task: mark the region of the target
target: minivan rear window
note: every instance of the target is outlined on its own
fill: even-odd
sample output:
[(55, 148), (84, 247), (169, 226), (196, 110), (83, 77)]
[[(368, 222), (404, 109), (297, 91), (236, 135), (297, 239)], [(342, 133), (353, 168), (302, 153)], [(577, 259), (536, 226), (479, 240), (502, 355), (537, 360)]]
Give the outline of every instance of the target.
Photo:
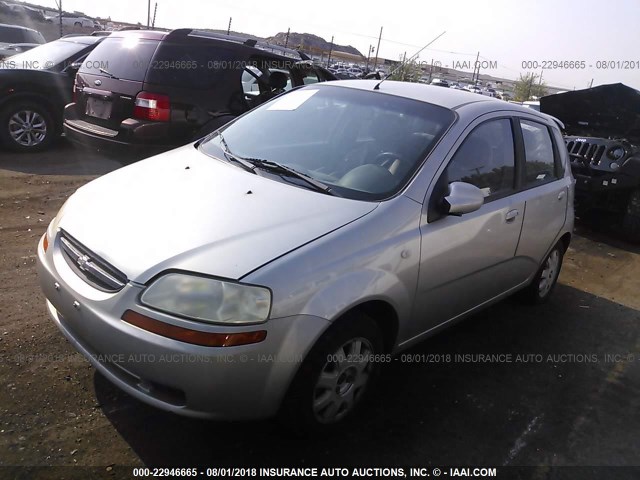
[(162, 42), (154, 56), (149, 69), (146, 82), (153, 84), (194, 89), (208, 89), (222, 87), (221, 82), (230, 81), (234, 87), (240, 88), (242, 72), (249, 63), (237, 49), (226, 48), (209, 42), (185, 42), (178, 40)]
[(119, 79), (143, 82), (151, 59), (160, 41), (130, 36), (126, 37), (119, 37), (107, 38), (93, 50), (78, 72), (102, 76), (111, 75)]

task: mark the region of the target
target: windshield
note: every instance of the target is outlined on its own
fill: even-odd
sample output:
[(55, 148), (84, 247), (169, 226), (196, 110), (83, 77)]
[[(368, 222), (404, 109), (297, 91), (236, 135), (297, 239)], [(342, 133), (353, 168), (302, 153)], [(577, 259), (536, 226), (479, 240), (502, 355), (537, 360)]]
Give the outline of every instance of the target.
[(89, 45), (58, 40), (36, 47), (25, 52), (11, 57), (0, 62), (0, 67), (18, 69), (29, 69), (42, 70), (51, 68), (63, 62), (84, 49)]
[(260, 159), (279, 163), (304, 174), (328, 186), (336, 193), (347, 198), (377, 200), (387, 198), (403, 188), (455, 117), (451, 110), (422, 102), (381, 93), (327, 85), (314, 85), (293, 91), (261, 106), (222, 129), (226, 146), (220, 147), (220, 136), (213, 136), (200, 145), (204, 152), (218, 157), (221, 148), (235, 156), (251, 160)]

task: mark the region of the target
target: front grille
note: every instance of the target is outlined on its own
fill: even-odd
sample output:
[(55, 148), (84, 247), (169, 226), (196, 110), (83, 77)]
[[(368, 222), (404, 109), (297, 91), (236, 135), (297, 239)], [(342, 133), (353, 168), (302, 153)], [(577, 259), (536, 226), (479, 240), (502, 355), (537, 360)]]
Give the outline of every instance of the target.
[(604, 145), (599, 145), (585, 141), (581, 141), (567, 140), (566, 145), (569, 153), (573, 160), (579, 160), (584, 163), (589, 163), (595, 165), (599, 165), (606, 148)]
[(120, 271), (101, 258), (68, 234), (61, 230), (60, 239), (60, 243), (63, 256), (71, 268), (85, 281), (96, 289), (106, 292), (114, 293), (122, 289), (126, 284), (128, 280), (125, 274)]

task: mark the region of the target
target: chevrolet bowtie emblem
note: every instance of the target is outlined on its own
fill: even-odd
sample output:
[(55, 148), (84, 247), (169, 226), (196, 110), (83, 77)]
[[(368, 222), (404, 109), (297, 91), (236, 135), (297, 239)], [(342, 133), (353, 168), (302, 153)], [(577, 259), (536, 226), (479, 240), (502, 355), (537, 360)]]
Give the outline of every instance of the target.
[(80, 269), (84, 271), (85, 270), (85, 265), (90, 261), (90, 257), (87, 256), (87, 255), (83, 255), (79, 257), (78, 257), (76, 261), (77, 264)]

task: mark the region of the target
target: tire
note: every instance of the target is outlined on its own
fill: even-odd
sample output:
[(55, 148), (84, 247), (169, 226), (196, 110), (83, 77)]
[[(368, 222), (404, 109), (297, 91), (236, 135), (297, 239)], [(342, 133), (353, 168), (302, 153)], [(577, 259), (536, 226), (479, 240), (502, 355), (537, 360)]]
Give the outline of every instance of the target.
[(626, 239), (633, 242), (640, 242), (640, 188), (635, 190), (630, 194), (623, 219), (622, 227), (622, 231)]
[(74, 25), (76, 27), (82, 27), (82, 23), (80, 22), (75, 22)]
[(532, 282), (521, 292), (520, 297), (525, 303), (532, 304), (541, 304), (547, 301), (555, 289), (561, 268), (565, 249), (562, 242), (558, 242), (545, 259), (535, 276)]
[[(326, 434), (336, 429), (356, 411), (371, 391), (379, 374), (381, 362), (371, 361), (370, 357), (383, 354), (383, 342), (381, 333), (375, 321), (363, 313), (355, 312), (344, 317), (330, 327), (327, 331), (316, 343), (302, 364), (291, 385), (283, 402), (279, 416), (281, 421), (297, 434)], [(335, 360), (342, 358), (342, 363)]]
[[(52, 143), (57, 134), (57, 130), (50, 112), (40, 104), (30, 100), (12, 103), (0, 109), (0, 142), (8, 149), (19, 152), (33, 152), (45, 149)], [(20, 130), (24, 128), (25, 122), (31, 130), (21, 136)]]

